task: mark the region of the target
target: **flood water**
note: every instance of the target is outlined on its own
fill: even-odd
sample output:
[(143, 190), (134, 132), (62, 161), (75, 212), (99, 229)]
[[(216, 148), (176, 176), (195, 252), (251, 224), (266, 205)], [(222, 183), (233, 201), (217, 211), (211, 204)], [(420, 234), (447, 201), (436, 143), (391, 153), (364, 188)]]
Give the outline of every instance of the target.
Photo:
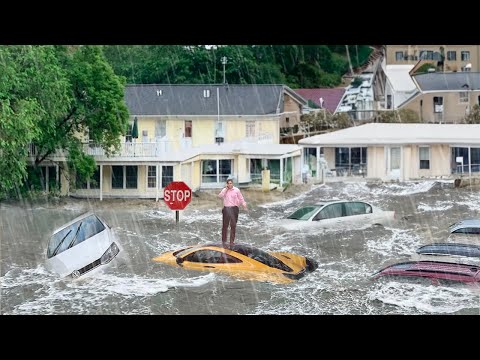
[[(61, 199), (45, 201), (0, 203), (1, 297), (0, 314), (236, 314), (316, 315), (333, 314), (480, 314), (480, 284), (434, 284), (424, 279), (406, 281), (393, 279), (372, 281), (370, 276), (386, 264), (410, 257), (418, 246), (435, 241), (445, 241), (448, 235), (447, 226), (463, 218), (480, 217), (480, 193), (478, 188), (454, 188), (452, 183), (428, 181), (390, 184), (334, 183), (312, 186), (310, 190), (293, 198), (250, 206), (249, 211), (240, 211), (236, 242), (250, 244), (267, 251), (286, 251), (311, 257), (319, 262), (319, 268), (298, 281), (287, 284), (240, 280), (225, 274), (197, 272), (153, 262), (152, 258), (163, 252), (199, 243), (219, 241), (221, 226), (221, 201), (217, 207), (189, 205), (181, 214), (179, 226), (175, 225), (175, 213), (164, 206), (155, 205), (154, 201), (107, 200), (103, 202), (74, 199)], [(123, 246), (124, 259), (94, 277), (74, 281), (61, 279), (46, 270), (44, 262), (47, 243), (53, 230), (88, 210), (93, 210), (110, 224)], [(287, 232), (271, 225), (305, 203), (314, 203), (323, 199), (344, 199), (366, 200), (385, 210), (395, 210), (397, 222), (391, 227), (371, 227), (349, 230)]]

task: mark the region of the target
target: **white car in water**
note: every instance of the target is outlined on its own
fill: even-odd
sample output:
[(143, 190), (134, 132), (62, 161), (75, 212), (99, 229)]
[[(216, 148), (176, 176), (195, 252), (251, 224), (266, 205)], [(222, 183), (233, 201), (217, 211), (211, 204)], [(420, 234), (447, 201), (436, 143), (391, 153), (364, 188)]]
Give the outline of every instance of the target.
[(318, 229), (325, 228), (348, 228), (353, 229), (358, 228), (362, 228), (374, 225), (388, 226), (395, 221), (395, 212), (383, 210), (369, 203), (362, 201), (350, 200), (333, 200), (321, 202), (313, 205), (306, 205), (298, 209), (284, 219), (281, 220), (279, 224), (283, 229), (290, 230)]
[(121, 249), (120, 245), (109, 225), (102, 219), (93, 213), (89, 212), (78, 217), (54, 231), (48, 244), (46, 256), (47, 257), (46, 264), (47, 269), (58, 274), (62, 277), (78, 278), (88, 273), (92, 274), (111, 262), (119, 253)]

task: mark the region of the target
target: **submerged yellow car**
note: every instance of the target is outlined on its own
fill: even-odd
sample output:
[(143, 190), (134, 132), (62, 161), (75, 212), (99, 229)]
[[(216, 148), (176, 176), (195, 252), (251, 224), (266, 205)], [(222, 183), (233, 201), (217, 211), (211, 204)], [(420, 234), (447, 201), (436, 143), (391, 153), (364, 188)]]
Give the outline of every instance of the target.
[(249, 245), (236, 244), (231, 246), (229, 245), (211, 243), (209, 244), (202, 244), (164, 253), (152, 259), (153, 261), (166, 263), (170, 265), (183, 267), (187, 269), (206, 271), (214, 271), (225, 272), (244, 279), (248, 279), (281, 283), (287, 283), (302, 278), (305, 274), (313, 271), (318, 268), (318, 263), (312, 259), (299, 255), (283, 252), (273, 252), (269, 253)]

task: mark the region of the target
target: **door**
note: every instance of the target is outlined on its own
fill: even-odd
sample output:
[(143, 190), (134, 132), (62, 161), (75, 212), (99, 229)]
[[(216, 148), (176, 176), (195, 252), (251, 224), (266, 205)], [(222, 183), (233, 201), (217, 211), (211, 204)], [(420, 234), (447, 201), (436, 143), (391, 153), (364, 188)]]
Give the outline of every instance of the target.
[(394, 179), (398, 179), (400, 178), (401, 170), (401, 147), (391, 147), (389, 151), (388, 172), (389, 177)]

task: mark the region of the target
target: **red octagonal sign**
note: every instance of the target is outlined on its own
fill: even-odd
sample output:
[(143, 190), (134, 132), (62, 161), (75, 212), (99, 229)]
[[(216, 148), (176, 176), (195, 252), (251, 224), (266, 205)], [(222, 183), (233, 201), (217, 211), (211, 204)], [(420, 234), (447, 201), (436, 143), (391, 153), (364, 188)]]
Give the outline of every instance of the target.
[(172, 210), (183, 210), (189, 204), (191, 200), (192, 192), (190, 188), (184, 182), (180, 181), (176, 181), (168, 183), (164, 190), (164, 201), (168, 207)]

